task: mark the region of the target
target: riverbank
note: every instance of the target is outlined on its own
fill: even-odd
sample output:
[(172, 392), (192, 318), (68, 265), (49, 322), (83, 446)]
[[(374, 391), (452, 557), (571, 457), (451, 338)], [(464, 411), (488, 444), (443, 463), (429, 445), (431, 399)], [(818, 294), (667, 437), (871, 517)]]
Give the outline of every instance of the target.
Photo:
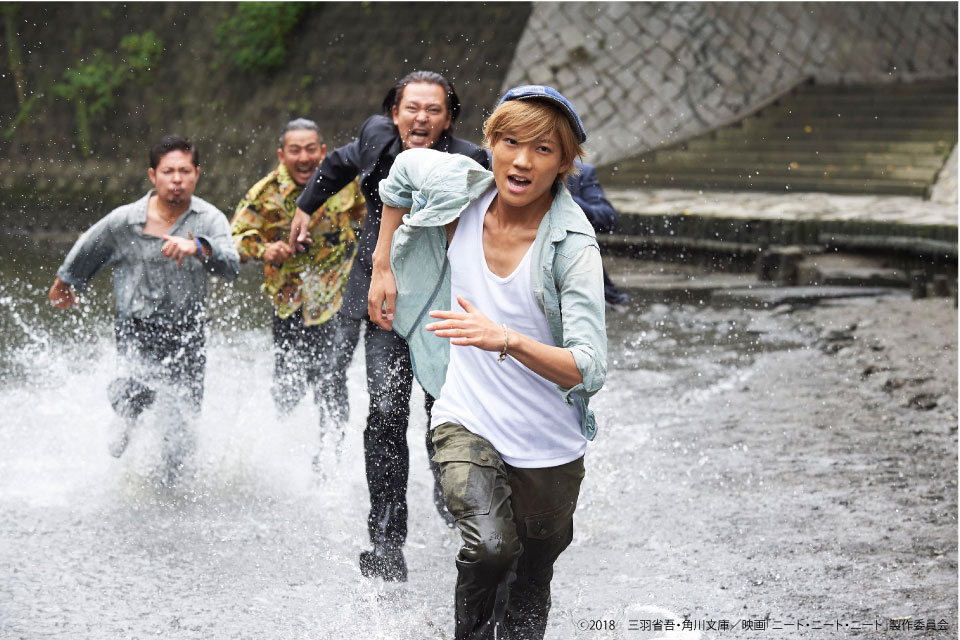
[(844, 195), (821, 193), (738, 192), (612, 188), (607, 195), (620, 213), (619, 232), (597, 238), (606, 251), (633, 257), (681, 260), (711, 269), (765, 271), (767, 278), (785, 284), (804, 284), (797, 268), (799, 261), (837, 254), (869, 256), (879, 266), (897, 268), (906, 287), (912, 278), (929, 284), (937, 276), (946, 277), (951, 291), (956, 292), (958, 220), (955, 190), (936, 201), (913, 197), (881, 195)]

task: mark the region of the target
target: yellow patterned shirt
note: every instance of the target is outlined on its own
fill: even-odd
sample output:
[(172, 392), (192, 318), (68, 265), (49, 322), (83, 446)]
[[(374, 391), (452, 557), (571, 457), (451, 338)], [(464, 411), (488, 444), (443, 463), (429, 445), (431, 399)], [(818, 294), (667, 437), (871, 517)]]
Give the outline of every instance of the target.
[[(357, 231), (362, 227), (366, 213), (365, 201), (356, 179), (326, 201), (311, 218), (310, 231), (313, 244), (306, 253), (298, 254), (280, 265), (264, 263), (265, 278), (261, 288), (274, 305), (279, 318), (288, 318), (302, 307), (305, 325), (316, 325), (327, 321), (339, 311), (347, 281), (357, 250)], [(250, 259), (261, 260), (267, 245), (279, 241), (287, 242), (293, 217), (296, 210), (296, 199), (304, 189), (294, 182), (285, 166), (281, 165), (252, 187), (238, 205), (232, 221), (231, 232), (242, 262)]]

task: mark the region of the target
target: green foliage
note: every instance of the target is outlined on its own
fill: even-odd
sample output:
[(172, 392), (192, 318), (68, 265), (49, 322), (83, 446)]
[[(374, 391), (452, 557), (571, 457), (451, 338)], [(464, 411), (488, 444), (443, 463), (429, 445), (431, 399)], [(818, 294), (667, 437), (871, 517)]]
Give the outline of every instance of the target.
[(306, 3), (288, 2), (245, 2), (235, 5), (233, 13), (218, 26), (217, 43), (232, 52), (233, 62), (243, 71), (266, 71), (282, 67), (287, 61), (287, 36), (300, 20), (307, 8)]
[(4, 25), (4, 31), (10, 71), (13, 76), (16, 87), (16, 93), (18, 105), (22, 111), (26, 102), (21, 45), (14, 21), (19, 10), (19, 3), (9, 2), (0, 2), (0, 13), (3, 17)]
[(131, 34), (121, 40), (118, 53), (106, 53), (99, 49), (63, 73), (62, 80), (53, 86), (53, 94), (75, 104), (77, 132), (81, 149), (85, 155), (91, 154), (90, 133), (90, 123), (115, 104), (115, 92), (128, 81), (144, 82), (162, 54), (162, 41), (150, 30), (140, 34)]
[[(297, 100), (293, 100), (287, 103), (287, 109), (293, 114), (306, 114), (310, 111), (312, 104), (311, 100), (305, 96)], [(296, 117), (302, 117), (301, 115)]]
[(24, 103), (19, 108), (18, 112), (10, 126), (3, 132), (3, 139), (8, 142), (19, 128), (29, 123), (32, 115), (33, 109), (39, 101), (40, 96), (35, 94), (25, 99)]
[(9, 141), (18, 128), (29, 123), (33, 108), (37, 104), (38, 96), (34, 95), (27, 97), (27, 94), (20, 39), (15, 27), (14, 21), (20, 8), (20, 3), (12, 2), (0, 2), (0, 14), (3, 18), (5, 42), (8, 55), (8, 65), (15, 84), (18, 112), (13, 121), (3, 134), (3, 140)]
[(113, 61), (111, 57), (98, 48), (87, 59), (79, 61), (75, 67), (64, 72), (62, 82), (55, 84), (53, 90), (55, 95), (74, 102), (82, 100), (86, 103), (88, 112), (93, 115), (99, 115), (108, 107), (113, 105), (114, 99), (113, 91), (124, 81), (124, 70)]
[(163, 48), (162, 42), (152, 31), (148, 30), (142, 34), (132, 34), (123, 38), (120, 43), (120, 50), (124, 57), (122, 61), (134, 75), (137, 80), (143, 81), (152, 68), (159, 60), (162, 54)]

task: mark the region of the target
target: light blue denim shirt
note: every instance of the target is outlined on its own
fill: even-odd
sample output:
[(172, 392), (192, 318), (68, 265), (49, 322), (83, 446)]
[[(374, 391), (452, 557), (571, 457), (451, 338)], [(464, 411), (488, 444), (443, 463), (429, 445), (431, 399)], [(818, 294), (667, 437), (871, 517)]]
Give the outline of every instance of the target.
[(227, 218), (220, 210), (198, 197), (192, 196), (189, 209), (180, 216), (169, 231), (168, 235), (198, 238), (211, 248), (211, 255), (204, 259), (188, 255), (178, 268), (176, 261), (161, 255), (162, 238), (143, 233), (151, 191), (140, 200), (117, 208), (96, 223), (79, 238), (57, 272), (57, 276), (76, 290), (83, 291), (91, 279), (104, 267), (114, 265), (114, 287), (117, 316), (121, 319), (132, 319), (175, 322), (185, 314), (202, 311), (206, 296), (207, 274), (213, 274), (232, 280), (239, 274), (239, 258), (232, 239)]
[[(393, 329), (408, 342), (415, 375), (426, 391), (437, 398), (445, 380), (450, 348), (449, 339), (440, 339), (425, 330), (430, 310), (451, 309), (450, 271), (446, 256), (446, 224), (458, 218), (464, 209), (494, 185), (494, 175), (467, 157), (442, 153), (431, 149), (412, 149), (399, 154), (388, 177), (379, 183), (382, 202), (393, 207), (411, 209), (392, 238), (391, 265), (397, 284), (397, 301)], [(538, 229), (532, 250), (531, 273), (534, 295), (547, 320), (555, 344), (571, 351), (583, 381), (570, 389), (556, 387), (567, 403), (577, 403), (581, 417), (581, 430), (585, 438), (592, 441), (598, 427), (587, 400), (602, 387), (606, 373), (607, 348), (601, 259), (593, 228), (562, 184)]]

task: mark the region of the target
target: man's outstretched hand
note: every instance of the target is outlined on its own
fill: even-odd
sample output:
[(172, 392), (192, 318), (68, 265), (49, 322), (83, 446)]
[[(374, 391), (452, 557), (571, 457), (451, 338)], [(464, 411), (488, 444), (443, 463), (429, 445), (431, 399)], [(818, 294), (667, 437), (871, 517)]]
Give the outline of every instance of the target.
[(471, 346), (488, 351), (500, 351), (504, 346), (504, 330), (481, 312), (462, 296), (457, 296), (457, 302), (465, 312), (458, 312), (450, 310), (435, 310), (430, 312), (429, 317), (439, 320), (423, 327), (428, 331), (432, 331), (437, 337), (450, 338), (452, 345)]
[(291, 250), (294, 254), (305, 253), (312, 241), (309, 230), (310, 221), (311, 219), (310, 215), (298, 208), (297, 209), (291, 223), (291, 230), (288, 244)]
[(70, 285), (66, 283), (57, 277), (54, 282), (49, 291), (48, 296), (55, 308), (63, 310), (70, 308), (75, 302), (75, 295)]

